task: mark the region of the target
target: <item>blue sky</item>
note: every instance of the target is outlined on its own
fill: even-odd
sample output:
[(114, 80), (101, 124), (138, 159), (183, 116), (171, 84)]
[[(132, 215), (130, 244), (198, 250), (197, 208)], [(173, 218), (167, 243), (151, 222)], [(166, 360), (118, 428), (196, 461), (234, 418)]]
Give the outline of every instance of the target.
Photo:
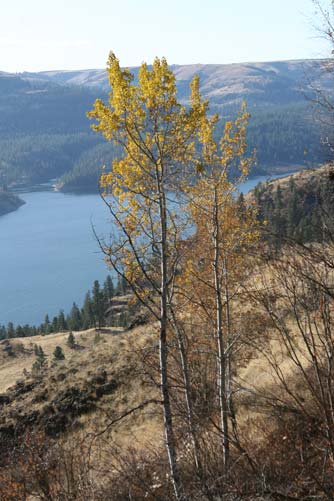
[(144, 61), (151, 62), (155, 56), (165, 56), (170, 64), (222, 63), (327, 57), (328, 51), (326, 45), (318, 36), (312, 25), (317, 23), (311, 0), (87, 0), (6, 0), (1, 4), (0, 25), (0, 71), (37, 71), (51, 69), (76, 69), (104, 67), (109, 50), (114, 50), (123, 65), (129, 66), (138, 65)]

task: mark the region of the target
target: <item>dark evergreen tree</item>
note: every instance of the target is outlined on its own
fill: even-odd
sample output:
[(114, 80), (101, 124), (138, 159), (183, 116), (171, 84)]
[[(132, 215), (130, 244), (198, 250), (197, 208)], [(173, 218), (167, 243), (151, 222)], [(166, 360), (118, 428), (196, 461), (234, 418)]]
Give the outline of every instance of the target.
[(82, 316), (80, 310), (76, 304), (74, 301), (69, 315), (67, 318), (67, 325), (69, 329), (76, 331), (78, 331), (82, 329)]
[(61, 347), (57, 345), (53, 353), (54, 357), (54, 359), (59, 360), (64, 360), (65, 358), (65, 356)]
[(14, 326), (12, 322), (9, 322), (7, 326), (7, 338), (14, 338), (15, 336), (15, 331)]
[(285, 219), (283, 215), (283, 204), (282, 191), (280, 185), (278, 185), (276, 191), (274, 198), (273, 208), (272, 215), (272, 223), (273, 231), (276, 241), (276, 246), (278, 250), (282, 244), (283, 240), (286, 235), (286, 223)]
[(39, 359), (44, 361), (46, 359), (46, 355), (45, 355), (44, 351), (41, 346), (38, 346), (37, 355), (37, 356)]
[(58, 330), (61, 331), (67, 330), (67, 326), (63, 310), (60, 310), (58, 317)]
[(47, 361), (46, 356), (41, 346), (35, 345), (34, 347), (34, 351), (36, 358), (36, 359), (33, 365), (33, 371), (39, 372), (42, 369), (47, 366)]
[(297, 230), (299, 221), (299, 217), (298, 204), (297, 193), (294, 187), (289, 196), (287, 212), (287, 236), (295, 238), (298, 238)]
[(26, 324), (22, 327), (24, 334), (24, 336), (27, 337), (33, 336), (33, 326), (31, 326), (27, 324)]
[(31, 336), (34, 336), (38, 335), (38, 331), (36, 327), (37, 326), (32, 326), (31, 329)]
[(127, 327), (128, 323), (128, 315), (126, 311), (122, 311), (119, 316), (118, 319), (118, 326), (121, 327)]
[(24, 329), (23, 329), (21, 325), (17, 325), (16, 329), (15, 330), (15, 337), (24, 337), (25, 335)]
[(124, 295), (127, 293), (128, 287), (126, 280), (124, 277), (118, 277), (115, 293), (115, 295)]
[(86, 294), (83, 307), (82, 310), (82, 328), (85, 329), (91, 328), (94, 324), (94, 317), (93, 306), (91, 296), (89, 290)]
[(118, 296), (122, 295), (121, 288), (122, 288), (121, 284), (120, 277), (118, 277), (115, 291), (115, 295)]
[(242, 213), (246, 210), (246, 206), (245, 201), (244, 194), (241, 192), (238, 197), (237, 203), (238, 203), (239, 208)]
[(51, 326), (48, 314), (46, 314), (43, 326), (43, 330), (44, 334), (49, 334), (51, 331)]
[(103, 289), (105, 297), (109, 303), (115, 293), (113, 281), (110, 275), (108, 275), (104, 283), (104, 289)]
[(128, 284), (125, 278), (126, 277), (121, 277), (121, 291), (123, 295), (127, 294), (128, 290)]
[(58, 318), (59, 317), (55, 316), (52, 321), (51, 327), (51, 331), (55, 333), (56, 331), (57, 333), (59, 329), (58, 324)]
[(7, 336), (7, 331), (4, 325), (1, 325), (0, 328), (0, 339), (2, 339), (2, 340), (6, 338)]
[(76, 347), (76, 343), (75, 338), (72, 332), (72, 330), (69, 334), (68, 338), (67, 339), (67, 345), (70, 349), (74, 349)]
[(104, 313), (105, 309), (104, 296), (103, 292), (100, 288), (99, 280), (95, 280), (94, 283), (92, 293), (92, 300), (94, 320), (95, 327), (99, 329), (104, 325)]

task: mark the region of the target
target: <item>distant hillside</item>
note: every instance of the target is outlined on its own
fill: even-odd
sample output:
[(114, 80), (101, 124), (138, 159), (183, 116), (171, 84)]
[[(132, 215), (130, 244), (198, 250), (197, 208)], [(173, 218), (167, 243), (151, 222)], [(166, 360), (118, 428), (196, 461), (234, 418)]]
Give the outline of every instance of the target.
[[(91, 132), (86, 112), (91, 109), (96, 97), (106, 99), (109, 86), (105, 69), (75, 71), (50, 71), (35, 73), (12, 74), (0, 72), (0, 174), (7, 184), (44, 182), (52, 178), (62, 177), (60, 183), (64, 190), (78, 190), (91, 191), (96, 187), (100, 169), (93, 157), (100, 158), (103, 164), (109, 165), (115, 153), (111, 146), (106, 147), (103, 138)], [(202, 95), (209, 99), (212, 112), (218, 111), (223, 121), (236, 114), (242, 100), (246, 100), (248, 108), (252, 115), (248, 132), (248, 141), (250, 149), (256, 148), (258, 152), (258, 164), (254, 174), (265, 172), (271, 173), (275, 167), (283, 165), (306, 165), (325, 162), (326, 157), (320, 146), (321, 130), (314, 124), (310, 107), (301, 90), (305, 85), (307, 75), (313, 74), (316, 78), (323, 61), (285, 61), (281, 62), (217, 65), (177, 65), (171, 66), (176, 75), (180, 101), (187, 103), (189, 83), (195, 73), (200, 74)], [(329, 88), (331, 82), (318, 80), (323, 87)], [(132, 68), (133, 73), (137, 76), (138, 68)]]
[(289, 176), (259, 184), (247, 197), (256, 201), (259, 209), (259, 217), (261, 221), (265, 221), (269, 233), (268, 238), (279, 246), (285, 238), (292, 238), (302, 242), (320, 241), (331, 237), (333, 230), (334, 196), (334, 165), (327, 164), (317, 169), (306, 169)]
[(26, 202), (24, 202), (24, 201), (17, 196), (11, 193), (0, 191), (0, 216), (13, 211), (17, 209)]
[[(209, 64), (171, 65), (177, 80), (180, 99), (184, 101), (188, 99), (189, 82), (196, 73), (200, 76), (202, 93), (209, 99), (211, 107), (224, 113), (227, 106), (238, 106), (242, 99), (246, 99), (251, 107), (261, 105), (271, 106), (276, 105), (284, 105), (290, 102), (303, 101), (304, 97), (300, 92), (311, 72), (315, 77), (320, 68), (325, 61), (319, 60), (298, 60), (292, 61), (261, 62), (232, 64)], [(82, 86), (93, 89), (102, 89), (108, 92), (109, 84), (105, 70), (99, 69), (91, 69), (89, 70), (65, 71), (49, 71), (37, 73), (24, 73), (20, 75), (23, 79), (31, 81), (37, 80), (64, 85)], [(130, 68), (134, 75), (138, 76), (138, 67)], [(322, 85), (330, 88), (330, 82), (322, 81)]]

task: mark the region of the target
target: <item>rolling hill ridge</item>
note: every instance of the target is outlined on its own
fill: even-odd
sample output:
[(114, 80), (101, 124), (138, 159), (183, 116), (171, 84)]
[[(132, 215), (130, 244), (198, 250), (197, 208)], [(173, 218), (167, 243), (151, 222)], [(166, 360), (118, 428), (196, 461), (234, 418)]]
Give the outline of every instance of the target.
[[(95, 98), (107, 99), (108, 83), (105, 69), (90, 69), (92, 70), (27, 72), (16, 74), (0, 72), (0, 178), (8, 185), (39, 183), (58, 177), (60, 187), (65, 190), (76, 191), (96, 191), (100, 170), (103, 165), (109, 166), (115, 154), (113, 147), (91, 131), (86, 112), (91, 109)], [(258, 152), (257, 166), (253, 174), (272, 173), (277, 166), (301, 166), (324, 162), (327, 157), (320, 144), (322, 132), (314, 121), (309, 101), (305, 100), (305, 92), (311, 92), (306, 75), (312, 75), (316, 85), (329, 90), (331, 82), (319, 76), (322, 67), (327, 61), (315, 60), (269, 62), (265, 63), (176, 65), (171, 66), (176, 76), (178, 92), (181, 102), (187, 103), (190, 81), (196, 72), (200, 77), (202, 95), (210, 101), (210, 111), (220, 113), (222, 121), (235, 116), (244, 99), (252, 116), (248, 130), (248, 143), (250, 149), (256, 148)], [(130, 68), (137, 79), (138, 68)]]

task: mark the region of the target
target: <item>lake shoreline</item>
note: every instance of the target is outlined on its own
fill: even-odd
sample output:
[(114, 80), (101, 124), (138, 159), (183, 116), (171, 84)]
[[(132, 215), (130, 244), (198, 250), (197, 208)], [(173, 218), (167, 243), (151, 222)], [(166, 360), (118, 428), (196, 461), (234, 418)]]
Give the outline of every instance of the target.
[[(0, 275), (3, 286), (0, 292), (0, 325), (13, 321), (17, 324), (39, 324), (48, 312), (50, 319), (62, 309), (68, 313), (74, 301), (78, 304), (82, 304), (85, 292), (91, 287), (94, 280), (105, 281), (108, 270), (92, 229), (92, 225), (98, 235), (107, 239), (115, 237), (109, 215), (98, 194), (73, 194), (54, 191), (50, 185), (28, 192), (19, 192), (25, 204), (23, 211), (14, 211), (4, 217), (0, 217), (0, 234), (5, 236), (0, 247)], [(259, 182), (273, 179), (277, 176), (258, 176), (250, 179), (241, 186), (241, 191), (246, 193), (254, 188)], [(280, 177), (288, 176), (288, 172), (280, 175)]]
[[(63, 184), (58, 184), (56, 179), (52, 179), (44, 183), (21, 185), (17, 185), (10, 188), (8, 192), (16, 195), (21, 194), (41, 191), (58, 192), (73, 195), (98, 195), (99, 191), (98, 184), (94, 188), (87, 185), (68, 186)], [(283, 166), (275, 167), (269, 172), (263, 169), (263, 173), (258, 173), (254, 175), (250, 175), (246, 182), (252, 183), (259, 179), (261, 180), (268, 179), (268, 180), (286, 176), (308, 167), (293, 165), (285, 165)]]
[[(71, 196), (79, 197), (88, 195), (99, 196), (98, 187), (96, 190), (88, 189), (83, 189), (79, 187), (76, 189), (64, 189), (57, 187), (53, 180), (47, 183), (29, 185), (17, 187), (8, 191), (9, 195), (16, 199), (16, 203), (14, 203), (5, 210), (1, 211), (1, 202), (0, 205), (0, 218), (12, 212), (16, 211), (27, 203), (18, 195), (23, 195), (37, 192), (60, 193)], [(257, 184), (279, 178), (288, 176), (296, 172), (301, 169), (297, 169), (284, 172), (278, 172), (276, 173), (251, 176), (245, 182), (241, 184), (240, 191), (245, 194), (254, 189)]]
[(25, 204), (25, 201), (23, 200), (18, 196), (14, 193), (0, 190), (0, 217), (8, 214), (17, 210), (23, 205)]

